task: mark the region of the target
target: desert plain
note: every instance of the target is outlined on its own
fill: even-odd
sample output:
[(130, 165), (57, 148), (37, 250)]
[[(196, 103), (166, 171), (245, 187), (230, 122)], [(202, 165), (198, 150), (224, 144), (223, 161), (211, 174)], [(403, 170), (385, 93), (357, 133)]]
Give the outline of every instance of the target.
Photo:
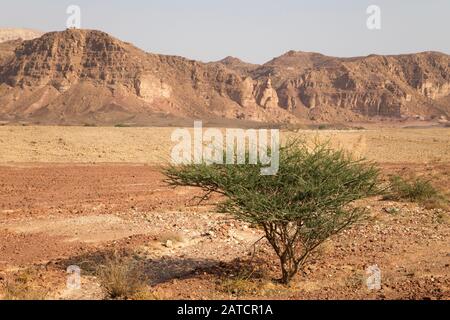
[[(215, 197), (200, 205), (196, 199), (202, 192), (191, 187), (173, 188), (167, 185), (161, 171), (170, 158), (172, 128), (66, 127), (48, 126), (0, 126), (0, 281), (3, 285), (0, 297), (27, 299), (105, 299), (106, 295), (96, 272), (109, 255), (118, 254), (132, 260), (145, 276), (145, 299), (450, 299), (450, 210), (406, 201), (390, 201), (375, 197), (363, 201), (370, 212), (370, 218), (326, 242), (288, 288), (275, 281), (279, 273), (278, 261), (267, 244), (261, 240), (262, 232), (229, 216), (217, 213), (214, 204), (221, 199)], [(365, 130), (281, 130), (282, 139), (295, 136), (307, 140), (322, 139), (375, 162), (380, 166), (384, 180), (395, 174), (404, 177), (421, 177), (428, 180), (446, 196), (450, 194), (450, 128), (401, 128), (397, 127)], [(368, 290), (366, 269), (374, 264), (381, 270), (381, 290)], [(69, 266), (78, 266), (81, 271), (81, 286), (75, 289), (67, 285)]]

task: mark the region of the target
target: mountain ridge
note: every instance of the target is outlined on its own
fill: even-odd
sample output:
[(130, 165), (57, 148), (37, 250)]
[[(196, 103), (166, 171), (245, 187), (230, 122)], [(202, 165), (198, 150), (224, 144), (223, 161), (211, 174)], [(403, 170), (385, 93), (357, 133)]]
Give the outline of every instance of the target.
[(31, 40), (39, 37), (43, 35), (43, 32), (31, 29), (19, 28), (0, 28), (0, 43), (16, 40), (20, 39), (25, 40)]
[(107, 125), (125, 122), (140, 125), (150, 124), (154, 118), (205, 119), (216, 121), (221, 119), (251, 121), (265, 123), (343, 122), (362, 121), (380, 117), (395, 119), (417, 116), (428, 118), (447, 118), (450, 113), (450, 59), (448, 55), (436, 52), (383, 56), (378, 55), (350, 58), (334, 58), (317, 53), (290, 51), (261, 65), (251, 64), (231, 56), (216, 62), (205, 63), (181, 57), (149, 53), (100, 31), (92, 30), (67, 30), (60, 32), (51, 32), (29, 41), (16, 40), (0, 44), (0, 120), (11, 122), (24, 121), (54, 124), (93, 124)]

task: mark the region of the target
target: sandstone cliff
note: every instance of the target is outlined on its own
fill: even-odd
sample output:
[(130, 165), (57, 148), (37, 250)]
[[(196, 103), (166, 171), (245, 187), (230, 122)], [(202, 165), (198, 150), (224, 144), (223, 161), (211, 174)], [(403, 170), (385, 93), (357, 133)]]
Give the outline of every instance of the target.
[(449, 116), (450, 106), (441, 102), (443, 98), (450, 96), (450, 56), (435, 52), (425, 52), (416, 54), (392, 56), (382, 56), (372, 55), (367, 57), (347, 58), (337, 58), (324, 56), (320, 54), (291, 51), (255, 69), (249, 71), (246, 75), (256, 79), (264, 79), (271, 78), (279, 99), (279, 106), (299, 116), (328, 121), (335, 119), (351, 120), (357, 117), (381, 117), (398, 118), (419, 115), (425, 117)]

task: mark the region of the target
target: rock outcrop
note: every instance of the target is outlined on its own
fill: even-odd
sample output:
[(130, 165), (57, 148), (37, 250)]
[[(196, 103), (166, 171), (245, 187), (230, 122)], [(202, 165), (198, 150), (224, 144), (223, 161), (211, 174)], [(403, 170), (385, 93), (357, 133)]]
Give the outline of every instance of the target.
[[(382, 56), (372, 55), (367, 57), (347, 58), (336, 58), (324, 56), (316, 53), (310, 53), (290, 51), (286, 54), (250, 71), (246, 74), (257, 80), (271, 78), (278, 96), (280, 107), (293, 113), (315, 119), (329, 121), (333, 120), (327, 114), (332, 115), (337, 120), (351, 120), (357, 116), (370, 117), (382, 117), (395, 118), (406, 117), (418, 114), (426, 118), (447, 115), (450, 111), (450, 106), (440, 102), (450, 95), (449, 87), (450, 83), (450, 56), (435, 52), (427, 52), (415, 54), (394, 56)], [(343, 118), (339, 119), (338, 113), (342, 114)]]

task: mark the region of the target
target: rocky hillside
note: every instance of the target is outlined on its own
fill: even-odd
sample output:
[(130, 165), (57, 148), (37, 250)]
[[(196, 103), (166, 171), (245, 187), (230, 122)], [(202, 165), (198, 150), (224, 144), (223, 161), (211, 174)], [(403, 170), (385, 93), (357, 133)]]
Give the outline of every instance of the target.
[(280, 57), (274, 59), (249, 73), (255, 79), (271, 78), (278, 94), (280, 107), (300, 116), (308, 116), (312, 119), (319, 119), (327, 121), (332, 121), (341, 114), (350, 120), (352, 116), (348, 111), (368, 117), (381, 117), (398, 118), (417, 115), (425, 117), (437, 117), (449, 115), (450, 106), (442, 101), (450, 95), (450, 56), (435, 52), (425, 52), (416, 54), (392, 56), (382, 56), (372, 55), (367, 57), (347, 58), (334, 58), (315, 53), (296, 52), (292, 51)]
[(200, 119), (215, 122), (225, 119), (263, 122), (267, 123), (330, 122), (362, 120), (381, 117), (398, 118), (411, 116), (434, 117), (447, 117), (450, 112), (450, 59), (448, 55), (432, 52), (398, 56), (374, 56), (344, 59), (328, 57), (313, 53), (290, 52), (263, 65), (252, 65), (231, 57), (221, 61), (207, 64), (179, 57), (150, 54), (99, 31), (83, 30), (68, 30), (61, 32), (52, 32), (30, 41), (15, 40), (0, 44), (0, 120), (11, 122), (22, 121), (57, 124), (171, 124), (180, 119)]

